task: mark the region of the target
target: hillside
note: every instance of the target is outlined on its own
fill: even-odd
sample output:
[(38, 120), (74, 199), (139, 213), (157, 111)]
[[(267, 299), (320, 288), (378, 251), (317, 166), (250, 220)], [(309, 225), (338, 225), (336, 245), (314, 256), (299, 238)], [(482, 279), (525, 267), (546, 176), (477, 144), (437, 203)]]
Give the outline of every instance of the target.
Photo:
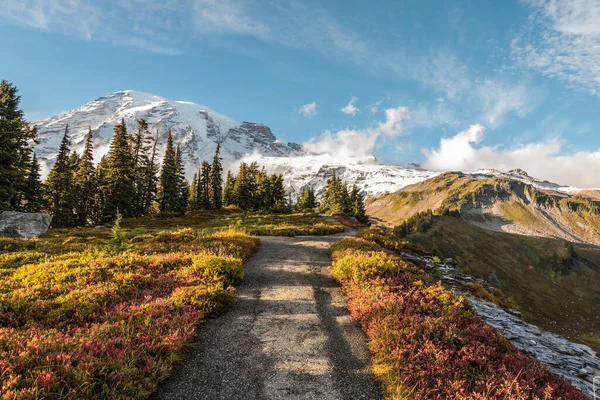
[(113, 93), (99, 98), (73, 110), (33, 123), (37, 127), (39, 142), (35, 148), (36, 154), (48, 166), (52, 166), (65, 128), (68, 124), (71, 139), (75, 150), (81, 153), (85, 135), (91, 126), (94, 137), (94, 146), (97, 159), (106, 153), (113, 134), (114, 126), (123, 119), (130, 132), (137, 129), (137, 120), (143, 118), (148, 122), (150, 131), (158, 132), (159, 154), (163, 153), (168, 131), (172, 128), (175, 143), (181, 146), (189, 175), (196, 171), (202, 161), (210, 159), (214, 153), (217, 142), (221, 141), (221, 155), (226, 163), (236, 160), (254, 151), (258, 151), (265, 155), (284, 156), (299, 154), (301, 147), (294, 143), (283, 143), (276, 138), (269, 127), (253, 122), (237, 122), (202, 105), (184, 101), (173, 101), (148, 93), (128, 90)]
[[(514, 301), (526, 320), (545, 329), (600, 350), (600, 320), (597, 315), (596, 305), (600, 303), (600, 290), (596, 284), (600, 279), (600, 251), (596, 246), (600, 244), (600, 216), (597, 203), (591, 199), (549, 189), (543, 190), (520, 180), (503, 177), (479, 177), (451, 172), (407, 187), (394, 193), (383, 195), (367, 203), (367, 211), (375, 222), (392, 228), (407, 221), (403, 229), (410, 241), (420, 245), (429, 251), (439, 252), (442, 256), (455, 258), (463, 270), (474, 277), (484, 279)], [(574, 257), (569, 256), (565, 241), (574, 242)], [(434, 211), (433, 215), (419, 214), (429, 210)]]
[(463, 219), (488, 230), (564, 240), (600, 245), (600, 215), (599, 202), (591, 198), (550, 189), (542, 189), (524, 181), (502, 177), (480, 177), (476, 174), (468, 175), (452, 171), (407, 187), (399, 191), (381, 196), (369, 202), (367, 211), (375, 219), (388, 226), (396, 225), (417, 213), (432, 210), (441, 213), (458, 212)]

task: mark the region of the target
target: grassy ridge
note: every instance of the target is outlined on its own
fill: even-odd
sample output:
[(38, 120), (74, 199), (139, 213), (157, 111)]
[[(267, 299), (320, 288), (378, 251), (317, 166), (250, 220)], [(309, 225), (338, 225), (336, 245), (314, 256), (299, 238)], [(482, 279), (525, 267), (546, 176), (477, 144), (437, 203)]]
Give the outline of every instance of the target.
[(360, 232), (358, 239), (345, 239), (331, 246), (333, 262), (332, 273), (343, 287), (352, 316), (361, 324), (369, 339), (369, 345), (373, 358), (373, 372), (381, 382), (386, 399), (564, 399), (574, 400), (587, 398), (563, 378), (554, 375), (539, 363), (518, 350), (492, 328), (488, 326), (470, 310), (464, 299), (434, 282), (425, 267), (411, 266), (395, 253), (406, 246), (405, 242), (376, 230)]
[(460, 219), (449, 217), (443, 217), (438, 220), (426, 232), (410, 234), (408, 239), (428, 250), (438, 249), (444, 256), (455, 258), (464, 270), (473, 276), (487, 280), (515, 301), (526, 320), (542, 328), (562, 335), (572, 340), (586, 344), (600, 353), (600, 337), (596, 335), (600, 330), (600, 322), (597, 317), (597, 304), (600, 304), (600, 290), (597, 283), (600, 279), (600, 252), (596, 249), (575, 245), (576, 260), (571, 272), (565, 275), (552, 269), (550, 260), (554, 252), (561, 254), (564, 249), (564, 241), (530, 237), (486, 230)]

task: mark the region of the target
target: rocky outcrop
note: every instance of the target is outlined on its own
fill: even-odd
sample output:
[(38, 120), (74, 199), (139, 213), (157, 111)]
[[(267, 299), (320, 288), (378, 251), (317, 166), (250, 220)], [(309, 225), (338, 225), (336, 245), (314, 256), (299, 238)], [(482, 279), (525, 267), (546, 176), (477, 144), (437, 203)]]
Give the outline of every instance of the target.
[[(553, 372), (566, 378), (576, 387), (588, 396), (593, 397), (592, 385), (594, 376), (600, 376), (600, 359), (591, 348), (585, 345), (573, 343), (559, 335), (542, 331), (537, 327), (522, 320), (519, 313), (513, 310), (505, 310), (493, 303), (455, 289), (459, 293), (469, 299), (473, 309), (487, 324), (495, 328), (516, 347), (530, 354)], [(452, 286), (465, 282), (478, 282), (491, 292), (494, 288), (484, 281), (462, 273), (453, 259), (444, 259), (438, 267), (443, 282)], [(428, 265), (433, 266), (431, 257), (422, 258)], [(407, 254), (406, 257), (415, 261), (416, 256)]]
[(50, 215), (42, 213), (25, 213), (9, 211), (5, 211), (0, 214), (0, 235), (13, 238), (30, 238), (38, 236), (46, 232), (49, 228), (52, 218)]

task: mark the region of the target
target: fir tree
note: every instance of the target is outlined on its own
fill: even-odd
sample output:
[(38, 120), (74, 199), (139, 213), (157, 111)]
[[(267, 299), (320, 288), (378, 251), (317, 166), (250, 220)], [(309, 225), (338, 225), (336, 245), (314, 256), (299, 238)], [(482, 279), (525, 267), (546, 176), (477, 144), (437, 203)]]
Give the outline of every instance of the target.
[(223, 171), (221, 163), (220, 152), (220, 143), (217, 143), (215, 153), (211, 167), (210, 180), (210, 198), (211, 204), (214, 209), (222, 209), (222, 196), (223, 188), (222, 175)]
[(197, 173), (194, 173), (191, 185), (189, 189), (189, 193), (188, 200), (187, 209), (189, 213), (193, 213), (197, 211), (198, 211), (199, 207), (198, 200), (197, 194), (198, 196), (198, 180)]
[(198, 182), (197, 193), (198, 201), (200, 207), (206, 210), (211, 209), (212, 207), (210, 195), (210, 185), (211, 169), (211, 165), (207, 161), (203, 161), (201, 166), (200, 173), (200, 177)]
[(252, 185), (249, 171), (249, 167), (246, 163), (242, 162), (240, 165), (239, 171), (236, 177), (233, 192), (233, 196), (235, 199), (235, 204), (243, 210), (246, 211), (251, 209), (253, 200), (252, 197)]
[(352, 214), (359, 222), (364, 223), (368, 223), (369, 220), (366, 214), (365, 208), (364, 206), (363, 197), (358, 188), (355, 184), (354, 184), (350, 193), (349, 198), (351, 205), (352, 210)]
[(284, 186), (283, 181), (283, 175), (271, 175), (270, 178), (271, 195), (270, 202), (273, 205), (269, 208), (276, 212), (284, 212), (288, 207), (288, 203), (286, 200), (286, 195)]
[(40, 174), (40, 165), (34, 152), (32, 159), (26, 183), (26, 188), (24, 196), (25, 203), (23, 208), (27, 212), (39, 212), (42, 207), (42, 190)]
[(162, 213), (172, 213), (177, 211), (178, 207), (178, 199), (181, 189), (179, 185), (178, 169), (176, 155), (176, 151), (173, 144), (172, 132), (169, 129), (168, 137), (163, 160), (160, 177), (160, 185), (158, 195), (159, 211)]
[(134, 161), (128, 139), (126, 126), (123, 119), (114, 129), (114, 134), (110, 146), (109, 151), (106, 156), (106, 164), (103, 171), (104, 177), (103, 185), (105, 192), (105, 197), (103, 213), (103, 217), (108, 220), (113, 220), (116, 216), (118, 211), (125, 217), (135, 215), (135, 211), (136, 199)]
[(77, 222), (76, 214), (74, 212), (76, 201), (75, 193), (73, 189), (73, 184), (74, 178), (71, 163), (70, 140), (68, 134), (68, 126), (66, 126), (56, 159), (55, 163), (47, 178), (45, 188), (47, 189), (45, 194), (50, 212), (53, 217), (52, 221), (52, 225), (56, 227), (62, 227), (75, 226)]
[(184, 166), (183, 159), (180, 147), (177, 145), (175, 154), (176, 176), (176, 183), (177, 187), (176, 198), (176, 205), (175, 212), (181, 215), (185, 214), (187, 207), (187, 201), (189, 189), (189, 185), (185, 178), (184, 170)]
[(3, 79), (0, 83), (0, 211), (9, 209), (20, 210), (25, 193), (26, 187), (26, 179), (28, 175), (31, 161), (31, 150), (29, 140), (35, 140), (36, 130), (30, 128), (23, 115), (23, 111), (19, 108), (20, 98), (17, 88), (10, 82)]
[(93, 152), (92, 131), (90, 127), (86, 136), (84, 150), (78, 164), (78, 168), (75, 175), (75, 185), (77, 196), (76, 206), (79, 224), (84, 225), (92, 221), (92, 211), (95, 201), (95, 194), (97, 190), (96, 173), (96, 169), (93, 162)]
[(234, 190), (235, 182), (235, 178), (231, 171), (228, 171), (227, 175), (224, 189), (223, 194), (223, 202), (225, 206), (235, 205)]
[(140, 196), (142, 200), (142, 213), (146, 215), (150, 214), (152, 205), (157, 196), (158, 186), (157, 178), (158, 172), (158, 166), (156, 161), (158, 138), (158, 130), (156, 135), (152, 140), (151, 150), (149, 151), (148, 161), (144, 167), (142, 173), (142, 185), (143, 185)]
[(316, 199), (314, 194), (314, 190), (310, 187), (306, 188), (308, 189), (303, 189), (300, 195), (296, 208), (299, 211), (306, 212), (313, 211), (316, 206)]

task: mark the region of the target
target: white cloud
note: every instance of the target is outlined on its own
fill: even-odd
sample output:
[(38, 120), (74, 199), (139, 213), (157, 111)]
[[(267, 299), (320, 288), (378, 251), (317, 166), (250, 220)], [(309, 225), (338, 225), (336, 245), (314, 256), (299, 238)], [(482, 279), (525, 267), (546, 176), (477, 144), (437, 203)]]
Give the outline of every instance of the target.
[(308, 118), (312, 118), (318, 116), (317, 102), (313, 101), (314, 102), (303, 105), (299, 108), (298, 113), (303, 116)]
[(386, 136), (395, 137), (402, 133), (403, 126), (402, 123), (405, 120), (410, 118), (407, 107), (400, 106), (396, 108), (389, 108), (385, 110), (386, 117), (386, 121), (378, 123), (378, 127), (377, 131)]
[(437, 149), (429, 149), (423, 151), (426, 157), (424, 168), (439, 171), (456, 171), (471, 172), (483, 168), (493, 168), (504, 171), (520, 168), (528, 172), (531, 176), (552, 181), (556, 183), (584, 188), (600, 187), (600, 149), (586, 152), (582, 151), (568, 155), (561, 154), (562, 148), (560, 139), (523, 144), (511, 149), (501, 149), (500, 147), (480, 146), (485, 134), (485, 126), (476, 124), (452, 137), (441, 139)]
[(537, 71), (544, 75), (562, 80), (570, 87), (584, 90), (596, 95), (600, 95), (600, 3), (596, 0), (524, 0), (533, 11), (530, 17), (530, 26), (512, 42), (511, 51), (512, 55), (520, 65)]
[(358, 97), (354, 96), (352, 96), (352, 97), (347, 105), (340, 110), (344, 113), (349, 115), (354, 116), (360, 111), (354, 104), (358, 101)]
[(403, 129), (403, 121), (409, 118), (407, 108), (400, 106), (396, 108), (390, 108), (386, 110), (386, 120), (382, 122), (377, 122), (372, 126), (365, 129), (344, 129), (334, 133), (330, 131), (325, 131), (319, 138), (314, 138), (303, 144), (304, 149), (310, 153), (319, 154), (330, 154), (336, 157), (362, 157), (372, 155), (377, 141), (382, 136), (394, 138), (401, 134)]

